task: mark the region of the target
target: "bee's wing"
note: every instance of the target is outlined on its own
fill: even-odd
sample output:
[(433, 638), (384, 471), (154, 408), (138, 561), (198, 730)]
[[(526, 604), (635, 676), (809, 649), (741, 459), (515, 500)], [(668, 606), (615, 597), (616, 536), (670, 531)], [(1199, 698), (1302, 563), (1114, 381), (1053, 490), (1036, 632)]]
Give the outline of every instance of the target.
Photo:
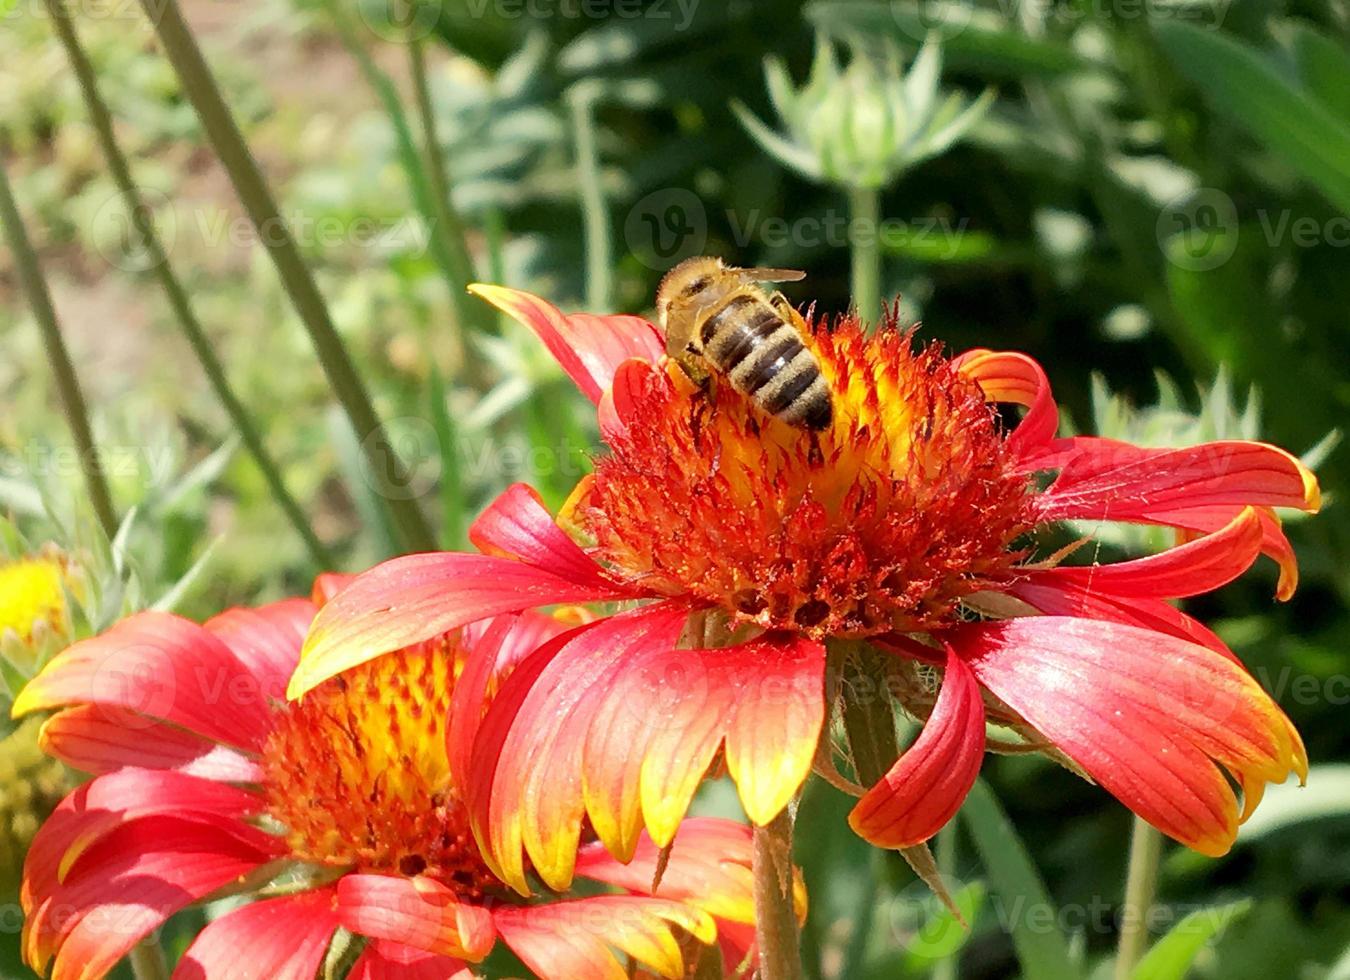
[(803, 271), (777, 268), (740, 268), (735, 271), (744, 279), (748, 281), (765, 282), (782, 282), (799, 281), (805, 278), (807, 274)]

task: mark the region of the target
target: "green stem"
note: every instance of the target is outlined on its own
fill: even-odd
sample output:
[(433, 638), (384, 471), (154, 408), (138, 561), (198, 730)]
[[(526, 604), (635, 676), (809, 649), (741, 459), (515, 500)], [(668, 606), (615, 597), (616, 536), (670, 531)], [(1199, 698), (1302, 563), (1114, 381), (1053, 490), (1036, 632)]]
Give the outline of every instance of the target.
[[(140, 0), (177, 75), (266, 250), (297, 313), (310, 336), (332, 390), (348, 416), (370, 471), (385, 475), (394, 487), (407, 487), (407, 471), (388, 440), (368, 394), (331, 319), (322, 296), (228, 108), (206, 62), (181, 13), (177, 0)], [(406, 546), (416, 551), (435, 548), (435, 536), (415, 499), (394, 492), (383, 497)]]
[(98, 89), (94, 70), (82, 46), (64, 0), (45, 0), (45, 5), (77, 79), (92, 124), (114, 180), (172, 310), (208, 380), (254, 460), (274, 498), (306, 546), (319, 569), (335, 567), (333, 558), (314, 532), (301, 506), (287, 489), (278, 466), (267, 451), (258, 430), (248, 412), (227, 381), (223, 367), (194, 312), (186, 290), (174, 272), (154, 225), (152, 215), (134, 182), (127, 159), (116, 142), (111, 115)]
[(94, 442), (85, 398), (63, 339), (52, 301), (37, 258), (22, 222), (4, 167), (0, 164), (0, 216), (13, 257), (20, 284), (31, 311), (41, 330), (47, 357), (71, 433), (90, 500), (99, 523), (110, 541), (116, 536), (118, 524), (109, 489)]
[(155, 940), (148, 938), (132, 948), (127, 957), (136, 980), (168, 980), (170, 975), (162, 949)]
[(802, 980), (797, 921), (793, 898), (793, 870), (791, 858), (792, 836), (792, 817), (789, 807), (785, 809), (766, 825), (754, 828), (752, 857), (753, 887), (756, 912), (756, 932), (760, 961), (759, 980)]
[[(380, 101), (394, 133), (400, 160), (415, 204), (428, 231), (430, 254), (439, 267), (450, 294), (450, 327), (459, 342), (462, 356), (471, 357), (473, 352), (463, 342), (466, 325), (472, 322), (477, 329), (491, 330), (494, 321), (486, 305), (470, 302), (465, 289), (476, 277), (464, 235), (464, 225), (453, 208), (443, 156), (436, 140), (423, 50), (419, 39), (408, 38), (410, 63), (426, 142), (425, 152), (420, 154), (397, 88), (391, 78), (377, 66), (352, 25), (347, 9), (336, 0), (326, 0), (326, 7), (344, 45)], [(409, 16), (410, 26), (417, 19)]]
[[(940, 831), (936, 839), (936, 861), (939, 872), (945, 879), (954, 880), (957, 859), (958, 829), (957, 822), (954, 820)], [(959, 953), (947, 956), (934, 965), (931, 980), (958, 980)]]
[(586, 88), (577, 86), (569, 94), (574, 134), (577, 174), (585, 239), (587, 309), (602, 314), (612, 309), (613, 298), (611, 253), (612, 249), (610, 221), (602, 187), (593, 117), (594, 95)]
[(871, 787), (885, 776), (900, 754), (895, 729), (895, 716), (887, 685), (886, 656), (860, 643), (844, 641), (830, 643), (830, 650), (839, 674), (843, 701), (843, 722), (857, 782), (864, 787)]
[(853, 302), (859, 316), (865, 324), (875, 324), (881, 316), (881, 295), (880, 291), (881, 257), (879, 238), (880, 204), (879, 192), (876, 188), (849, 188), (850, 225), (854, 230), (854, 238), (851, 242), (851, 287)]
[(1162, 847), (1162, 834), (1142, 819), (1135, 817), (1132, 831), (1122, 921), (1113, 974), (1115, 980), (1129, 980), (1146, 949), (1148, 942), (1148, 918), (1155, 898)]

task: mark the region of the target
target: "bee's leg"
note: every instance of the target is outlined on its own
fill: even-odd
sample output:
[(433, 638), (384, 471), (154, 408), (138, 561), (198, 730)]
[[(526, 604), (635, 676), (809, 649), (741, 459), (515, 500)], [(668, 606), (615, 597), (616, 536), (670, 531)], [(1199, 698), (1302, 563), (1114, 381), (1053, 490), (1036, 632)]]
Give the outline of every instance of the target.
[(819, 438), (819, 434), (814, 431), (810, 431), (810, 446), (808, 454), (808, 463), (814, 467), (819, 467), (823, 466), (825, 461)]
[(792, 316), (796, 311), (786, 296), (780, 291), (776, 291), (768, 297), (770, 305), (782, 316), (790, 322), (792, 322)]

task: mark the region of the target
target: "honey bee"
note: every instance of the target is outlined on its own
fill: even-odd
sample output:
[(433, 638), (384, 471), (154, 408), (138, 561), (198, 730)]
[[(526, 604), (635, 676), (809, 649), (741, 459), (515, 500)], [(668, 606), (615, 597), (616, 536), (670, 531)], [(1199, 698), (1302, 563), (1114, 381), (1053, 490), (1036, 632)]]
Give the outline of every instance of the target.
[(717, 257), (691, 257), (668, 271), (657, 290), (657, 312), (666, 336), (666, 351), (697, 381), (704, 382), (711, 372), (726, 377), (733, 389), (749, 398), (758, 408), (792, 426), (813, 431), (826, 430), (832, 422), (833, 410), (827, 383), (813, 352), (802, 342), (790, 305), (780, 292), (767, 296), (756, 283), (801, 280), (804, 272), (782, 269), (728, 267)]

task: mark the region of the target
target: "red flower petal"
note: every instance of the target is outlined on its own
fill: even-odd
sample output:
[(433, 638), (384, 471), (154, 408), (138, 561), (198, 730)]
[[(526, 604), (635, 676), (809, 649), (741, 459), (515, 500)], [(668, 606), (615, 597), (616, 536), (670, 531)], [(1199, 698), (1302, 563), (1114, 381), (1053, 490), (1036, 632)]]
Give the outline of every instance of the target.
[(257, 795), (242, 789), (171, 772), (127, 768), (86, 782), (64, 798), (38, 830), (31, 843), (25, 861), (21, 899), (26, 912), (57, 888), (61, 875), (78, 857), (117, 827), (151, 816), (177, 816), (190, 821), (196, 817), (214, 817), (236, 822), (261, 809), (262, 801)]
[(709, 916), (687, 905), (651, 898), (623, 896), (600, 896), (592, 898), (521, 907), (500, 907), (493, 916), (504, 942), (543, 980), (627, 980), (628, 972), (609, 949), (613, 946), (660, 975), (676, 980), (685, 976), (684, 964), (674, 926), (709, 944), (716, 939), (716, 927)]
[(765, 824), (781, 811), (808, 775), (824, 719), (824, 647), (806, 638), (769, 634), (743, 644), (723, 649), (651, 649), (626, 661), (596, 713), (605, 723), (593, 727), (587, 739), (583, 767), (587, 808), (598, 836), (621, 860), (631, 853), (643, 824), (659, 845), (670, 842), (718, 748), (724, 745), (727, 765), (748, 817), (755, 823)]
[(903, 753), (883, 779), (869, 790), (850, 813), (849, 823), (858, 834), (875, 845), (890, 848), (913, 847), (931, 838), (955, 815), (979, 773), (985, 749), (985, 714), (979, 687), (970, 669), (953, 651), (948, 653), (941, 687), (934, 709), (914, 743)]
[(98, 704), (65, 708), (47, 720), (41, 729), (40, 744), (44, 752), (83, 772), (97, 775), (130, 766), (146, 769), (162, 769), (222, 782), (257, 782), (261, 771), (256, 763), (237, 752), (172, 725), (137, 716), (131, 728)]
[(334, 888), (329, 888), (255, 902), (229, 912), (210, 922), (190, 945), (174, 972), (174, 980), (313, 980), (325, 957), (330, 940), (338, 925)]
[(346, 573), (324, 572), (315, 577), (311, 591), (311, 601), (317, 607), (321, 607), (333, 598), (356, 578), (356, 574)]
[(518, 664), (545, 644), (567, 631), (565, 624), (551, 616), (528, 611), (520, 614), (498, 617), (465, 630), (468, 655), (453, 690), (446, 725), (447, 754), (452, 778), (460, 786), (469, 780), (473, 749), (493, 682), (507, 676)]
[(442, 956), (390, 941), (376, 940), (369, 943), (352, 968), (347, 980), (474, 980), (472, 971), (463, 960)]
[(1038, 497), (1038, 512), (1043, 520), (1081, 519), (1090, 520), (1152, 520), (1156, 511), (1181, 511), (1214, 506), (1270, 506), (1316, 511), (1321, 503), (1316, 477), (1291, 454), (1268, 444), (1240, 441), (1218, 441), (1182, 449), (1147, 449), (1111, 440), (1079, 437), (1072, 440), (1072, 451), (1053, 484)]
[(649, 385), (648, 377), (657, 370), (652, 362), (639, 359), (632, 359), (620, 364), (615, 373), (612, 384), (606, 391), (598, 407), (598, 423), (601, 435), (606, 443), (612, 445), (625, 438), (630, 422), (634, 418), (636, 408)]
[[(747, 826), (724, 819), (692, 818), (683, 822), (673, 843), (659, 886), (659, 896), (692, 904), (720, 920), (754, 924), (755, 918), (752, 875), (752, 830)], [(636, 894), (650, 894), (662, 851), (644, 832), (629, 863), (620, 863), (598, 841), (584, 844), (578, 853), (576, 875), (615, 886)], [(806, 891), (798, 882), (797, 897), (800, 913), (805, 914)]]
[[(1298, 581), (1297, 561), (1293, 549), (1283, 531), (1280, 519), (1270, 507), (1255, 507), (1262, 531), (1261, 551), (1279, 564), (1279, 575), (1276, 596), (1280, 601), (1287, 601), (1295, 592)], [(1211, 534), (1225, 527), (1240, 513), (1240, 508), (1231, 506), (1160, 508), (1150, 512), (1147, 522), (1176, 528), (1195, 534)]]
[(458, 627), (497, 615), (557, 603), (578, 603), (627, 597), (628, 593), (617, 585), (576, 584), (561, 576), (520, 561), (478, 554), (426, 553), (392, 559), (363, 574), (319, 611), (288, 689), (288, 697), (295, 698), (337, 674), (383, 654), (433, 638)]
[(1158, 630), (1205, 645), (1228, 658), (1236, 659), (1226, 645), (1210, 630), (1162, 600), (1204, 593), (1220, 587), (1243, 573), (1261, 551), (1263, 528), (1259, 511), (1251, 507), (1243, 508), (1227, 526), (1213, 533), (1153, 556), (1113, 564), (1031, 570), (1005, 591), (1046, 614), (1088, 617)]
[(26, 925), (25, 956), (30, 965), (40, 973), (54, 953), (53, 980), (96, 977), (111, 969), (131, 948), (174, 913), (230, 883), (237, 881), (275, 856), (274, 838), (242, 826), (228, 833), (215, 826), (156, 815), (121, 826), (105, 836), (81, 857), (66, 883), (46, 899)]
[(978, 680), (1132, 810), (1170, 836), (1203, 853), (1218, 856), (1229, 850), (1242, 815), (1224, 772), (1230, 773), (1251, 797), (1259, 797), (1263, 783), (1284, 780), (1291, 771), (1305, 777), (1308, 763), (1301, 741), (1285, 715), (1244, 669), (1203, 647), (1170, 636), (1125, 625), (1064, 617), (1030, 617), (958, 627), (946, 639), (968, 664)]
[(1077, 583), (1045, 575), (1041, 572), (1031, 572), (1026, 580), (1007, 587), (1006, 592), (1046, 615), (1076, 617), (1101, 620), (1135, 626), (1172, 635), (1204, 646), (1235, 663), (1241, 662), (1220, 637), (1203, 624), (1161, 599), (1147, 598), (1127, 598), (1101, 593)]
[(469, 537), (473, 544), (486, 554), (519, 559), (566, 579), (574, 584), (602, 590), (620, 588), (554, 521), (535, 490), (527, 485), (519, 483), (510, 487), (495, 499), (469, 529)]
[(288, 599), (254, 608), (236, 608), (228, 610), (206, 621), (203, 627), (218, 636), (260, 681), (267, 698), (279, 699), (283, 696), (287, 682), (297, 663), (303, 641), (316, 612), (316, 605), (305, 599)]
[(131, 728), (139, 723), (136, 715), (162, 719), (219, 742), (238, 747), (257, 748), (271, 728), (270, 706), (260, 684), (220, 639), (193, 622), (166, 613), (142, 612), (127, 618), (100, 635), (78, 642), (59, 654), (20, 692), (13, 709), (15, 715), (73, 704), (94, 704), (112, 710), (108, 717)]
[(681, 603), (663, 603), (610, 617), (557, 637), (520, 664), (503, 685), (484, 719), (474, 750), (466, 796), (476, 835), (487, 859), (499, 877), (521, 893), (528, 894), (521, 847), (525, 848), (544, 882), (561, 891), (571, 882), (584, 807), (581, 770), (584, 739), (598, 715), (610, 679), (621, 664), (648, 649), (673, 649), (687, 618), (688, 608)]
[(1112, 564), (1085, 566), (1062, 566), (1033, 573), (1036, 579), (1072, 583), (1087, 591), (1094, 590), (1120, 597), (1166, 599), (1184, 598), (1215, 590), (1237, 578), (1255, 561), (1260, 552), (1263, 537), (1260, 517), (1255, 508), (1246, 507), (1223, 529), (1151, 556)]
[(953, 358), (953, 366), (980, 385), (988, 401), (1018, 404), (1028, 408), (1028, 413), (1008, 438), (1007, 443), (1019, 457), (1032, 458), (1048, 445), (1058, 426), (1058, 410), (1045, 372), (1035, 360), (1022, 353), (975, 349)]
[(631, 357), (654, 361), (664, 354), (664, 341), (658, 328), (639, 317), (624, 315), (599, 316), (587, 314), (566, 315), (547, 302), (528, 293), (495, 285), (473, 284), (469, 289), (535, 332), (582, 392), (593, 402), (598, 403), (620, 364)]
[(349, 930), (375, 939), (392, 941), (446, 957), (480, 960), (490, 952), (497, 939), (491, 915), (486, 908), (460, 901), (449, 888), (430, 878), (409, 878), (372, 874), (349, 874), (339, 880), (337, 887), (339, 921)]

